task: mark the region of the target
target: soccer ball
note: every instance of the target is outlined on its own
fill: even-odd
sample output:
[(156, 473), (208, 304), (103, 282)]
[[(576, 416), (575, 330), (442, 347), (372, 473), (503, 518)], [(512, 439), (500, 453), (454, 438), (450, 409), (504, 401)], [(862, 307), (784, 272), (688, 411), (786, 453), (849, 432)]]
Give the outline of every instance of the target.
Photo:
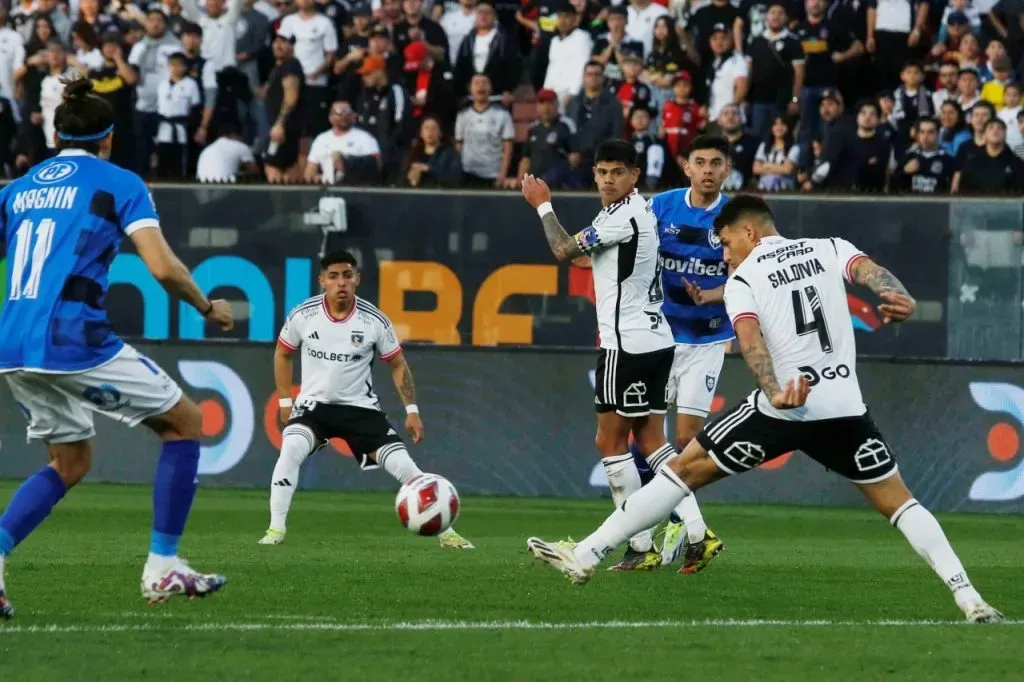
[(406, 482), (398, 492), (395, 504), (397, 515), (403, 526), (414, 533), (425, 536), (435, 536), (447, 530), (457, 519), (460, 509), (460, 500), (456, 489), (446, 478), (433, 474), (420, 474)]

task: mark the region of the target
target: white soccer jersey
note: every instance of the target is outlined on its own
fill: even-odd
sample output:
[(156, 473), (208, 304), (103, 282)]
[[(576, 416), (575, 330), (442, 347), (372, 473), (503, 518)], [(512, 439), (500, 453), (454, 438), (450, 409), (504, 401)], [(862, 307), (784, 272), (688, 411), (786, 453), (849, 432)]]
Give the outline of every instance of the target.
[(335, 318), (327, 308), (325, 299), (322, 295), (308, 299), (291, 311), (278, 339), (278, 343), (290, 350), (301, 350), (301, 387), (297, 402), (311, 401), (379, 410), (379, 400), (374, 390), (371, 368), (375, 355), (386, 362), (403, 352), (391, 322), (378, 308), (357, 296), (355, 305), (344, 319)]
[(631, 354), (642, 354), (674, 346), (673, 336), (661, 312), (663, 297), (658, 266), (658, 251), (659, 243), (656, 220), (647, 202), (635, 189), (627, 197), (602, 209), (591, 225), (574, 236), (582, 252), (592, 257), (598, 324), (602, 348), (621, 350)]
[(856, 348), (844, 281), (850, 281), (850, 267), (857, 260), (866, 256), (852, 244), (840, 238), (791, 240), (777, 235), (763, 239), (729, 278), (724, 293), (727, 312), (733, 324), (746, 317), (758, 320), (781, 388), (789, 380), (807, 374), (813, 387), (803, 408), (777, 411), (760, 391), (754, 391), (755, 406), (763, 413), (783, 420), (808, 421), (861, 415), (866, 411), (856, 374)]

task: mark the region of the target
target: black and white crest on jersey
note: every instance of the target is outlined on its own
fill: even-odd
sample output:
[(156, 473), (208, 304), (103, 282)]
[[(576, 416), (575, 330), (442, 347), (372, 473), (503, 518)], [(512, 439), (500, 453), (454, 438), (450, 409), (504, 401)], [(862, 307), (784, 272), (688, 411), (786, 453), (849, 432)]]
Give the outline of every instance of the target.
[(714, 390), (716, 379), (713, 375), (709, 374), (706, 377), (706, 386), (708, 391), (710, 392)]
[(358, 347), (362, 347), (365, 337), (364, 331), (353, 331), (351, 335), (351, 341), (353, 346)]
[(718, 235), (714, 229), (710, 229), (708, 232), (708, 240), (710, 245), (714, 248), (719, 248), (721, 245), (721, 241)]

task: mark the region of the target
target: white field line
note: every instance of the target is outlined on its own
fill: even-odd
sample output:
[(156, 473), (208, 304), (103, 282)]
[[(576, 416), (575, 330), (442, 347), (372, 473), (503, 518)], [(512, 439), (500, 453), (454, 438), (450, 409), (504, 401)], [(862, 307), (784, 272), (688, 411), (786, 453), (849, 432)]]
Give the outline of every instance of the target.
[[(20, 626), (0, 624), (0, 637), (18, 634), (58, 634), (127, 633), (163, 631), (186, 632), (323, 631), (332, 632), (372, 631), (438, 631), (453, 630), (476, 631), (526, 630), (587, 630), (709, 628), (812, 627), (920, 627), (968, 625), (965, 621), (929, 620), (875, 620), (859, 621), (825, 620), (736, 619), (626, 621), (551, 622), (537, 621), (446, 621), (434, 620), (386, 623), (346, 623), (313, 618), (307, 622), (140, 623), (41, 625)], [(1023, 620), (1005, 621), (1003, 625), (1024, 625)]]

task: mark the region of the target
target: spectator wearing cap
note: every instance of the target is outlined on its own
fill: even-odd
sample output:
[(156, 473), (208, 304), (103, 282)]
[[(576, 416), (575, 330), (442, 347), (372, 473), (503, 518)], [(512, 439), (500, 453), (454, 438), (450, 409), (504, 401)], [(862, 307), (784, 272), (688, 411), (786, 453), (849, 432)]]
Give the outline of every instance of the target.
[(664, 102), (672, 98), (672, 86), (679, 71), (689, 72), (694, 80), (695, 98), (702, 101), (708, 101), (702, 95), (706, 89), (704, 79), (697, 76), (703, 72), (681, 46), (673, 18), (669, 16), (658, 17), (655, 22), (652, 48), (644, 63), (645, 80), (649, 83), (652, 89), (652, 109), (656, 114)]
[(457, 152), (448, 144), (437, 119), (427, 116), (420, 123), (418, 136), (413, 142), (408, 156), (403, 166), (403, 174), (409, 187), (453, 187), (458, 185), (462, 178), (461, 161)]
[(748, 47), (746, 59), (750, 73), (749, 77), (750, 85), (748, 98), (751, 104), (750, 126), (754, 135), (766, 139), (770, 132), (771, 122), (781, 114), (798, 115), (800, 110), (800, 94), (803, 88), (805, 73), (805, 59), (800, 40), (786, 28), (787, 17), (785, 8), (780, 0), (773, 0), (766, 16), (766, 30), (762, 35), (752, 40)]
[[(982, 26), (982, 14), (971, 0), (948, 0), (943, 9), (939, 23), (943, 28), (946, 26), (948, 18), (954, 13), (959, 13), (963, 14), (969, 27), (972, 32), (977, 32), (981, 30)], [(942, 30), (940, 28), (939, 37), (939, 41), (944, 38)]]
[(559, 115), (558, 94), (551, 89), (543, 89), (537, 92), (539, 120), (528, 130), (516, 176), (509, 179), (509, 188), (518, 187), (519, 179), (529, 173), (541, 178), (552, 188), (562, 188), (571, 184), (573, 176), (573, 169), (579, 167), (582, 158), (578, 154), (575, 124), (569, 119)]
[(976, 68), (968, 66), (960, 68), (958, 73), (957, 90), (955, 101), (959, 105), (965, 116), (969, 116), (970, 109), (981, 100), (980, 93), (980, 78)]
[(955, 159), (938, 145), (938, 124), (934, 119), (926, 118), (917, 122), (916, 144), (906, 152), (893, 179), (894, 189), (899, 189), (916, 194), (948, 194), (955, 167)]
[(868, 12), (868, 33), (866, 43), (867, 52), (872, 55), (877, 88), (882, 89), (893, 89), (899, 84), (899, 75), (903, 65), (909, 60), (927, 32), (928, 0), (886, 0), (877, 4), (876, 12)]
[(401, 84), (392, 81), (388, 73), (386, 59), (377, 55), (370, 55), (364, 61), (358, 72), (362, 79), (363, 87), (355, 108), (358, 116), (358, 124), (376, 138), (381, 149), (385, 179), (389, 179), (397, 175), (405, 149), (404, 145), (407, 140), (411, 110), (409, 98)]
[[(828, 150), (834, 138), (839, 141), (846, 134), (846, 130), (852, 131), (854, 122), (851, 117), (845, 115), (844, 101), (841, 92), (837, 89), (827, 89), (823, 91), (818, 110), (818, 114), (820, 118), (820, 134), (814, 138), (820, 140), (824, 149)], [(803, 149), (805, 153), (809, 150)]]
[(301, 65), (294, 55), (293, 37), (275, 34), (272, 41), (272, 49), (276, 64), (269, 74), (264, 90), (264, 99), (267, 120), (270, 124), (268, 144), (265, 157), (265, 171), (268, 182), (273, 183), (290, 182), (296, 180), (295, 167), (299, 159), (300, 142), (307, 118), (303, 110), (303, 91), (305, 87), (305, 80)]
[(487, 76), (494, 92), (500, 94), (502, 102), (509, 106), (513, 100), (512, 91), (518, 86), (520, 78), (519, 60), (516, 45), (509, 35), (496, 22), (496, 15), (493, 4), (487, 1), (480, 1), (477, 6), (477, 20), (475, 29), (464, 39), (459, 49), (455, 65), (456, 90), (460, 95), (467, 92), (472, 78), (477, 74), (483, 74)]
[(857, 108), (856, 128), (851, 131), (843, 131), (824, 151), (824, 161), (815, 171), (812, 179), (815, 186), (839, 190), (881, 192), (886, 188), (893, 155), (892, 147), (888, 138), (879, 131), (881, 109), (875, 100), (863, 100)]
[(199, 182), (209, 183), (234, 184), (240, 176), (255, 176), (260, 172), (250, 147), (242, 141), (241, 130), (231, 122), (219, 125), (219, 138), (203, 149), (198, 159), (196, 177)]
[(681, 184), (684, 180), (684, 166), (693, 140), (703, 129), (706, 123), (705, 116), (700, 105), (692, 97), (692, 78), (688, 72), (678, 72), (674, 87), (674, 98), (662, 106), (660, 132), (668, 157), (663, 175), (665, 182), (672, 184)]
[(450, 64), (455, 64), (459, 48), (463, 40), (473, 29), (476, 23), (476, 0), (459, 0), (457, 8), (450, 9), (443, 14), (440, 19), (440, 26), (444, 30), (449, 48), (447, 57)]
[(629, 6), (627, 10), (627, 17), (626, 32), (630, 37), (644, 44), (644, 57), (651, 53), (654, 37), (654, 24), (659, 17), (668, 15), (669, 13), (665, 6), (655, 3), (650, 0), (629, 0)]
[(111, 29), (118, 30), (118, 24), (117, 20), (101, 8), (101, 3), (97, 0), (80, 0), (79, 7), (78, 21), (87, 23), (93, 28), (98, 36), (102, 36)]
[(651, 110), (644, 108), (637, 108), (632, 111), (628, 124), (630, 131), (628, 140), (633, 146), (637, 153), (637, 165), (641, 172), (638, 184), (648, 190), (653, 191), (660, 186), (665, 164), (665, 150), (663, 145), (658, 141), (651, 128), (652, 124)]
[(160, 120), (158, 112), (158, 94), (159, 84), (169, 78), (168, 57), (182, 50), (181, 42), (167, 30), (165, 16), (161, 10), (154, 8), (148, 11), (146, 16), (145, 35), (142, 40), (134, 45), (129, 53), (128, 62), (139, 72), (139, 82), (136, 88), (136, 147), (139, 154), (137, 166), (142, 174), (147, 174), (152, 166), (152, 157), (154, 150), (154, 141)]
[(705, 76), (709, 91), (708, 115), (711, 120), (717, 120), (726, 106), (735, 105), (742, 111), (749, 88), (749, 67), (746, 59), (734, 50), (732, 43), (732, 32), (723, 24), (718, 24), (712, 30), (710, 41), (713, 58), (708, 64)]
[[(576, 126), (579, 150), (582, 158), (588, 161), (592, 158), (599, 144), (611, 138), (621, 139), (623, 135), (624, 125), (621, 105), (604, 81), (604, 65), (592, 60), (584, 68), (583, 87), (581, 93), (570, 102), (565, 114)], [(572, 182), (578, 187), (589, 187), (593, 181), (591, 170), (588, 163), (581, 163)]]
[(398, 53), (402, 53), (407, 46), (413, 42), (421, 42), (430, 48), (432, 59), (446, 61), (449, 48), (447, 36), (443, 28), (435, 21), (423, 15), (423, 0), (402, 0), (403, 18), (396, 24), (394, 38), (395, 48)]
[(841, 65), (850, 63), (865, 53), (864, 46), (850, 27), (828, 18), (826, 14), (826, 0), (806, 0), (806, 20), (800, 23), (794, 32), (800, 41), (805, 57), (805, 72), (804, 85), (800, 93), (800, 113), (799, 140), (802, 149), (808, 149), (812, 140), (821, 137), (821, 123), (818, 113), (822, 92), (826, 89), (835, 89), (839, 87)]
[(961, 194), (984, 193), (1007, 193), (1024, 191), (1024, 162), (1010, 151), (1006, 144), (1006, 125), (1002, 120), (992, 119), (986, 124), (983, 135), (983, 144), (977, 153), (970, 156), (963, 163), (954, 191)]
[(514, 123), (507, 109), (490, 103), (491, 84), (486, 74), (475, 74), (470, 85), (471, 105), (460, 112), (456, 120), (455, 133), (456, 148), (461, 157), (464, 184), (479, 188), (490, 187), (505, 188), (508, 183), (515, 133)]
[(205, 13), (200, 10), (196, 0), (180, 0), (183, 14), (188, 20), (201, 26), (203, 30), (202, 54), (208, 60), (213, 62), (215, 70), (219, 74), (228, 68), (236, 66), (236, 26), (242, 7), (242, 0), (205, 0)]
[(328, 128), (327, 111), (331, 101), (328, 86), (328, 75), (331, 71), (332, 63), (339, 46), (333, 22), (323, 14), (319, 13), (315, 0), (295, 0), (298, 11), (283, 18), (278, 29), (278, 34), (294, 37), (295, 55), (302, 66), (306, 81), (304, 100), (307, 118), (305, 136), (314, 137)]
[(694, 42), (699, 56), (701, 64), (708, 64), (712, 58), (710, 39), (713, 30), (716, 25), (722, 25), (732, 32), (734, 49), (742, 53), (746, 52), (746, 47), (743, 37), (743, 20), (740, 10), (728, 0), (713, 0), (698, 9), (693, 14), (689, 21), (688, 26), (694, 33)]
[(410, 95), (412, 110), (411, 116), (413, 128), (419, 129), (420, 121), (426, 117), (435, 118), (442, 126), (442, 131), (447, 137), (453, 130), (458, 98), (454, 89), (454, 77), (451, 71), (443, 61), (436, 61), (426, 43), (419, 41), (408, 44), (404, 50), (404, 66), (406, 90)]
[(606, 20), (607, 32), (597, 38), (593, 46), (592, 59), (604, 65), (605, 69), (605, 78), (611, 83), (622, 80), (621, 60), (628, 55), (644, 58), (644, 47), (643, 42), (626, 35), (627, 11), (623, 4), (609, 8)]
[(959, 67), (959, 54), (960, 44), (963, 38), (970, 33), (969, 23), (966, 15), (962, 12), (952, 12), (944, 20), (938, 39), (929, 52), (929, 60), (953, 64)]
[(94, 92), (107, 101), (113, 111), (114, 135), (109, 160), (120, 167), (134, 171), (137, 167), (138, 158), (135, 152), (133, 106), (135, 86), (139, 79), (138, 73), (128, 62), (125, 57), (119, 33), (113, 29), (102, 36), (101, 53), (103, 60), (101, 67), (90, 71), (89, 76), (93, 82)]
[(723, 191), (742, 191), (750, 185), (753, 179), (753, 165), (756, 152), (760, 143), (758, 139), (746, 131), (740, 107), (734, 104), (727, 104), (722, 109), (716, 123), (722, 135), (729, 143), (730, 147), (729, 152), (731, 169), (723, 185)]
[[(624, 59), (623, 64), (624, 80), (613, 86), (616, 97), (622, 107), (624, 121), (628, 121), (634, 108), (652, 108), (657, 109), (653, 102), (652, 92), (649, 86), (641, 81), (642, 65), (641, 61), (638, 57), (630, 56)], [(624, 132), (628, 135), (628, 131)]]
[(309, 183), (340, 184), (375, 184), (379, 182), (383, 163), (379, 142), (370, 133), (355, 126), (356, 114), (348, 102), (338, 101), (330, 106), (330, 129), (318, 135), (314, 140), (310, 148), (304, 172), (304, 180)]
[(158, 84), (158, 112), (160, 120), (156, 136), (157, 160), (156, 177), (167, 180), (180, 180), (185, 178), (188, 170), (188, 153), (194, 111), (201, 107), (202, 99), (198, 83), (188, 75), (185, 56), (181, 51), (168, 56), (169, 77)]
[(543, 88), (552, 90), (558, 95), (560, 105), (563, 110), (570, 100), (578, 94), (582, 85), (582, 76), (584, 68), (590, 59), (593, 43), (589, 33), (576, 26), (577, 16), (576, 8), (571, 4), (566, 2), (558, 7), (557, 20), (557, 31), (551, 39), (548, 54), (548, 64)]
[(997, 111), (1003, 108), (1004, 91), (1007, 85), (1013, 81), (1013, 75), (1009, 58), (1004, 55), (996, 58), (990, 65), (991, 71), (993, 75), (992, 79), (985, 83), (981, 90), (980, 95), (982, 99), (991, 103), (996, 107)]

